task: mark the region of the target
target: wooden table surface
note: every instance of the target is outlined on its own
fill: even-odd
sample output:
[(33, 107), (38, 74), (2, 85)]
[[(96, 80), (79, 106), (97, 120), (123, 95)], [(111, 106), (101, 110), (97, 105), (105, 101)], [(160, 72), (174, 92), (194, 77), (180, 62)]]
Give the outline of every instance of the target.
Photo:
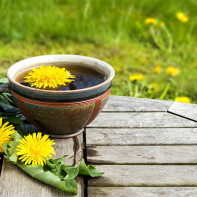
[[(66, 154), (70, 157), (65, 160), (67, 163), (72, 164), (84, 157), (87, 162), (94, 165), (101, 171), (105, 172), (104, 176), (97, 178), (86, 178), (80, 177), (77, 179), (79, 190), (78, 196), (98, 197), (107, 196), (162, 197), (174, 197), (197, 196), (197, 105), (147, 99), (116, 96), (111, 96), (106, 106), (96, 119), (86, 128), (84, 133), (74, 138), (66, 139), (56, 139), (55, 149), (58, 157)], [(37, 197), (58, 197), (69, 196), (69, 194), (56, 189), (31, 178), (14, 165), (3, 160), (0, 182), (0, 196), (5, 197), (30, 197), (28, 196)]]

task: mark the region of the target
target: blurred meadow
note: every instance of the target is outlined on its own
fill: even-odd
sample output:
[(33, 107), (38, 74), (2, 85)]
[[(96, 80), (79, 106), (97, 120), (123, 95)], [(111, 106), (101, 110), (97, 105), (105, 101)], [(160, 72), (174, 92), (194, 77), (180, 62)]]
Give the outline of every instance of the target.
[(0, 78), (5, 77), (7, 68), (13, 63), (28, 57), (47, 54), (77, 54), (89, 56), (101, 59), (112, 65), (116, 71), (116, 75), (113, 82), (112, 94), (118, 95), (160, 99), (197, 103), (197, 13), (197, 0), (74, 0), (32, 0), (28, 1), (24, 0), (0, 0)]

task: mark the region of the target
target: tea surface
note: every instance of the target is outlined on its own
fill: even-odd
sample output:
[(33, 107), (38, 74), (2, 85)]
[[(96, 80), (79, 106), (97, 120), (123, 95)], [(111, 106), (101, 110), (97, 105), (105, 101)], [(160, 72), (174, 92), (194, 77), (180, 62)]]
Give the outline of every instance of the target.
[[(62, 86), (57, 89), (55, 89), (56, 91), (59, 90), (59, 91), (66, 90), (75, 90), (87, 88), (97, 85), (105, 81), (106, 80), (106, 76), (105, 76), (101, 73), (94, 70), (90, 68), (76, 67), (64, 67), (71, 72), (71, 74), (75, 75), (75, 81), (74, 81), (70, 83), (69, 82), (67, 86)], [(25, 82), (24, 79), (24, 77), (28, 74), (26, 73), (25, 73), (20, 76), (19, 76), (17, 81), (21, 84), (26, 86), (31, 87), (31, 85), (30, 84)]]

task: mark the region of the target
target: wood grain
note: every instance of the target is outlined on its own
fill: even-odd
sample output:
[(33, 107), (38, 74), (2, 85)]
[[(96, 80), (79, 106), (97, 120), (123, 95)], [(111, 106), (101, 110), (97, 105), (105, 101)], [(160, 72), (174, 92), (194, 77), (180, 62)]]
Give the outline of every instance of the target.
[(175, 144), (186, 144), (190, 145), (196, 144), (197, 146), (197, 128), (142, 128), (144, 129), (122, 128), (119, 129), (115, 128), (87, 128), (86, 131), (86, 138), (87, 136), (86, 143), (88, 145), (163, 145), (170, 144), (168, 145)]
[(197, 195), (197, 188), (193, 187), (89, 187), (88, 190), (88, 197), (99, 197), (103, 196), (108, 197), (116, 197), (114, 196), (123, 197), (129, 196), (136, 197), (193, 197)]
[(109, 127), (114, 128), (118, 127), (122, 128), (126, 127), (133, 128), (167, 128), (171, 127), (175, 128), (180, 127), (197, 127), (197, 122), (192, 121), (169, 113), (161, 112), (157, 112), (153, 113), (149, 112), (144, 113), (134, 112), (124, 112), (126, 113), (121, 112), (117, 113), (118, 112), (110, 113), (104, 112), (99, 114), (99, 116), (87, 127), (98, 127), (107, 128)]
[(107, 103), (104, 108), (103, 111), (111, 111), (115, 112), (122, 111), (139, 112), (156, 111), (163, 111), (165, 112), (170, 107), (173, 102), (171, 101), (167, 101), (152, 99), (137, 98), (133, 97), (119, 96), (110, 96)]
[(98, 170), (106, 173), (101, 177), (88, 180), (88, 186), (98, 186), (102, 187), (106, 186), (110, 187), (111, 186), (197, 186), (197, 165), (97, 165)]
[(197, 105), (195, 104), (191, 104), (178, 102), (174, 102), (170, 107), (168, 110), (168, 112), (170, 112), (184, 117), (190, 119), (197, 121)]
[(89, 163), (96, 164), (197, 164), (197, 146), (95, 146), (91, 147), (87, 147), (87, 160)]
[[(16, 166), (4, 160), (3, 165), (1, 177), (0, 193), (2, 197), (7, 196), (13, 197), (17, 196), (24, 197), (33, 196), (52, 197), (57, 196), (59, 197), (68, 196), (72, 195), (70, 193), (64, 192), (52, 187), (38, 181), (32, 178), (21, 170)], [(68, 155), (70, 156), (64, 160), (68, 164), (72, 164), (83, 157), (83, 135), (79, 135), (78, 137), (67, 139), (56, 139), (55, 142), (56, 142), (55, 149), (57, 155), (54, 158), (60, 157), (64, 155)], [(77, 196), (84, 196), (84, 186), (83, 179), (84, 178), (80, 177), (77, 179), (78, 187), (78, 192), (79, 192)]]

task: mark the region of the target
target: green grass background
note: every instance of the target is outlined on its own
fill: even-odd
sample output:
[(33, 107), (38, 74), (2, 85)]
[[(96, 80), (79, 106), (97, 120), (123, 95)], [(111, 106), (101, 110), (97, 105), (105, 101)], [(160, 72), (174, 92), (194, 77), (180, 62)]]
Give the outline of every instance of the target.
[[(33, 56), (48, 54), (77, 54), (95, 57), (104, 60), (113, 66), (116, 72), (115, 80), (113, 81), (112, 94), (129, 96), (133, 96), (137, 88), (135, 96), (161, 99), (172, 100), (179, 96), (186, 96), (190, 98), (194, 104), (197, 102), (197, 9), (197, 0), (74, 0), (0, 0), (0, 77), (5, 77), (7, 68), (13, 63), (22, 59)], [(172, 41), (172, 51), (168, 50), (169, 38), (160, 27), (155, 27), (158, 34), (157, 37), (162, 40), (162, 45), (158, 46), (150, 32), (150, 25), (146, 25), (144, 22), (147, 17), (153, 17), (160, 21), (164, 21), (167, 30), (170, 34), (170, 38)], [(141, 73), (145, 75), (145, 80), (141, 83), (137, 85), (129, 82), (129, 76), (134, 73)], [(180, 74), (170, 79), (166, 73), (166, 67), (172, 65), (180, 69)], [(183, 12), (189, 17), (188, 23), (181, 23), (176, 17), (176, 13), (180, 11)], [(149, 83), (159, 83), (159, 89), (157, 92), (148, 90)], [(155, 75), (153, 71), (156, 64), (162, 67), (160, 74)], [(164, 95), (167, 84), (169, 84), (169, 88)]]

